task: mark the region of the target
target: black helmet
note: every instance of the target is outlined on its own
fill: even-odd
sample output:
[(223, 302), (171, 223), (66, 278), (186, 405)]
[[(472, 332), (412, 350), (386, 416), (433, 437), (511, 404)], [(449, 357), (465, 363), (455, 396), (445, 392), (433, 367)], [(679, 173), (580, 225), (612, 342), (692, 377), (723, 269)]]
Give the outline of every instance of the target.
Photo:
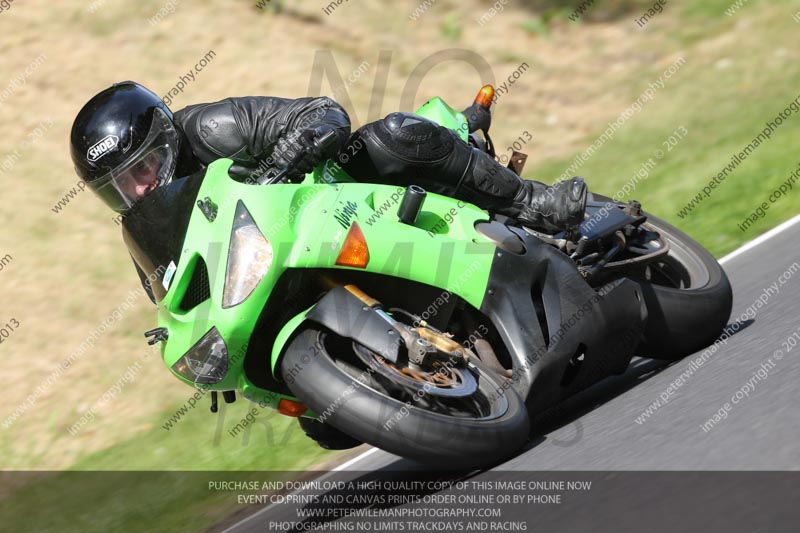
[(118, 83), (94, 96), (78, 113), (71, 130), (71, 155), (77, 174), (104, 202), (117, 212), (124, 213), (140, 198), (157, 187), (169, 182), (172, 178), (178, 160), (180, 136), (173, 123), (173, 114), (156, 94), (135, 82), (127, 81)]

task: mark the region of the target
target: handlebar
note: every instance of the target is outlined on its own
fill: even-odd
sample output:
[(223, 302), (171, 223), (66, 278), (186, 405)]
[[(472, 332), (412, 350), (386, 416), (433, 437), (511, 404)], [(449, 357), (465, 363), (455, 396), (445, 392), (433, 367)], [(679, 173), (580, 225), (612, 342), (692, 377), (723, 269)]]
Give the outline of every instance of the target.
[[(307, 142), (312, 144), (323, 154), (328, 152), (337, 142), (337, 136), (335, 130), (330, 130), (319, 136), (318, 130), (305, 130), (300, 134)], [(271, 177), (269, 176), (275, 168), (269, 168), (256, 180), (259, 185), (268, 185), (277, 183), (284, 179), (291, 170), (302, 160), (305, 155), (305, 151), (300, 151), (290, 163)]]

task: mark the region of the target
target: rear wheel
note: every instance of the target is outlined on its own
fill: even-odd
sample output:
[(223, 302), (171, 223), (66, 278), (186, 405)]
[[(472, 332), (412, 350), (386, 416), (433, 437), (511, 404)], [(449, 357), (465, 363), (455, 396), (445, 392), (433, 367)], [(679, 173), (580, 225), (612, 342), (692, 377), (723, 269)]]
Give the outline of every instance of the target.
[[(642, 356), (660, 359), (677, 360), (712, 344), (718, 337), (727, 323), (732, 309), (732, 291), (730, 283), (721, 265), (709, 252), (693, 239), (672, 225), (648, 213), (643, 213), (648, 217), (642, 228), (660, 234), (660, 239), (669, 244), (669, 253), (650, 263), (623, 272), (625, 276), (640, 282), (648, 312), (648, 317), (643, 342), (636, 351)], [(596, 200), (611, 201), (605, 197), (594, 195)]]
[(293, 393), (327, 422), (353, 437), (395, 454), (430, 464), (439, 468), (471, 469), (489, 466), (509, 457), (527, 441), (529, 429), (527, 410), (514, 389), (503, 389), (503, 379), (472, 357), (465, 367), (426, 372), (404, 365), (394, 365), (351, 340), (312, 326), (297, 335), (289, 346), (281, 362), (282, 375)]

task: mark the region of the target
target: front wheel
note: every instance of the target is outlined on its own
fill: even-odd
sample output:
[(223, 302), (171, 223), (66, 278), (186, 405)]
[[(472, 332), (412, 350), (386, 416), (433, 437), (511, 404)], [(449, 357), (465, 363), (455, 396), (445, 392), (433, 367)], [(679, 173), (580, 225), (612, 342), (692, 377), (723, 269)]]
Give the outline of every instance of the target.
[(353, 437), (392, 453), (442, 468), (467, 470), (489, 466), (509, 457), (527, 442), (529, 430), (527, 410), (517, 393), (511, 388), (503, 389), (503, 379), (474, 359), (457, 371), (471, 373), (462, 382), (477, 383), (477, 388), (467, 396), (449, 397), (445, 394), (433, 394), (437, 385), (434, 378), (426, 388), (409, 389), (403, 386), (403, 375), (421, 376), (398, 369), (397, 379), (386, 378), (390, 371), (377, 372), (355, 354), (364, 347), (350, 340), (313, 326), (300, 332), (290, 344), (281, 362), (281, 372), (292, 393), (318, 414), (321, 419)]

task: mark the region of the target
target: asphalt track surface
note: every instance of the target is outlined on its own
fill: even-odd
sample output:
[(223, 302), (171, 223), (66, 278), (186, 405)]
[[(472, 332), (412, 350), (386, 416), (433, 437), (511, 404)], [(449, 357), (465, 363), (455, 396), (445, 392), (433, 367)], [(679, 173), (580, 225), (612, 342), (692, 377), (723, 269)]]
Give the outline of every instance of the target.
[[(674, 363), (635, 358), (625, 375), (610, 378), (567, 401), (556, 417), (552, 417), (540, 428), (540, 432), (517, 457), (495, 467), (494, 471), (792, 471), (800, 470), (800, 411), (797, 406), (800, 377), (800, 342), (789, 341), (795, 332), (800, 332), (800, 270), (786, 276), (787, 271), (795, 262), (800, 266), (800, 215), (721, 259), (733, 287), (733, 309), (729, 324), (730, 336), (710, 355), (699, 352)], [(400, 473), (423, 469), (419, 464), (373, 448), (336, 469), (392, 477)], [(291, 506), (273, 505), (262, 508), (225, 531), (236, 532), (266, 531), (266, 521), (278, 519), (298, 520)], [(552, 520), (551, 528), (540, 522), (543, 531), (597, 530), (602, 511), (570, 513), (571, 529), (562, 529), (564, 519), (553, 513), (540, 518)], [(648, 488), (645, 482), (633, 495), (640, 503), (678, 496), (664, 493), (664, 486)], [(714, 502), (724, 501), (726, 489), (718, 486), (702, 511), (695, 506), (692, 512), (714, 514)], [(782, 493), (797, 506), (799, 488), (795, 481)], [(779, 516), (767, 531), (784, 530)], [(649, 527), (639, 522), (642, 531), (663, 530), (651, 521)], [(493, 475), (493, 471), (470, 475), (474, 480)], [(640, 418), (650, 406), (650, 417)]]

